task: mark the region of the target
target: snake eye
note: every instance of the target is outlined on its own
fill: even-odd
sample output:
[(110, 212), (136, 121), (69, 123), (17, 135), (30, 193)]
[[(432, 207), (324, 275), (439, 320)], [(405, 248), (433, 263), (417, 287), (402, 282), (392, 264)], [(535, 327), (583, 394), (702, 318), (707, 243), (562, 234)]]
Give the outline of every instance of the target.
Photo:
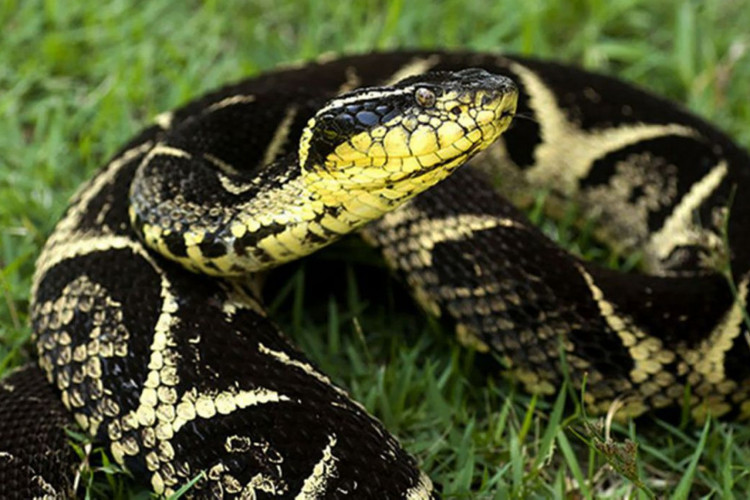
[(415, 94), (415, 99), (418, 104), (423, 107), (427, 108), (431, 107), (435, 104), (436, 98), (435, 93), (427, 88), (421, 87), (416, 89)]

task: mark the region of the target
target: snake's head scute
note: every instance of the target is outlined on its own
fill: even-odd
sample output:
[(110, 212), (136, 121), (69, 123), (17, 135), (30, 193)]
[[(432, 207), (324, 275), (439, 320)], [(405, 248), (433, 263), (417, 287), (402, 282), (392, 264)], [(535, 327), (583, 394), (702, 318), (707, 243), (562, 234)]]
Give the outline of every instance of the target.
[(321, 175), (349, 189), (363, 189), (373, 192), (386, 186), (397, 189), (411, 196), (439, 181), (478, 152), (490, 145), (509, 125), (515, 113), (518, 93), (516, 86), (510, 79), (478, 69), (468, 69), (457, 72), (432, 72), (410, 77), (390, 87), (360, 89), (334, 99), (320, 109), (310, 121), (301, 138), (299, 154), (303, 170)]

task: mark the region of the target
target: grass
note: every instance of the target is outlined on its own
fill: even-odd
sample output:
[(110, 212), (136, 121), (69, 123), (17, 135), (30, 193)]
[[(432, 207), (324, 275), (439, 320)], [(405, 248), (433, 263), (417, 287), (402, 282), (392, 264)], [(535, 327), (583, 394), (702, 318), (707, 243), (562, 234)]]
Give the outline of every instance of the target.
[[(6, 0), (0, 3), (0, 208), (0, 373), (31, 358), (27, 321), (28, 293), (35, 257), (74, 189), (150, 118), (211, 88), (286, 62), (311, 58), (325, 52), (346, 52), (405, 47), (444, 47), (498, 50), (565, 60), (634, 81), (677, 100), (720, 125), (745, 146), (750, 146), (750, 103), (746, 91), (750, 73), (750, 5), (746, 0), (653, 2), (645, 0), (508, 1), (450, 0), (331, 2), (272, 0), (110, 2)], [(702, 429), (651, 419), (604, 430), (570, 412), (573, 395), (564, 390), (552, 401), (533, 399), (503, 380), (485, 380), (474, 354), (459, 347), (440, 325), (416, 312), (402, 291), (364, 249), (354, 258), (348, 241), (306, 264), (291, 266), (273, 297), (277, 316), (304, 350), (394, 432), (450, 498), (728, 498), (746, 498), (750, 489), (750, 426), (729, 422), (709, 422)], [(147, 497), (105, 462), (88, 491), (94, 497)], [(570, 248), (579, 245), (562, 225), (554, 230)], [(336, 280), (320, 280), (316, 269), (324, 265)]]

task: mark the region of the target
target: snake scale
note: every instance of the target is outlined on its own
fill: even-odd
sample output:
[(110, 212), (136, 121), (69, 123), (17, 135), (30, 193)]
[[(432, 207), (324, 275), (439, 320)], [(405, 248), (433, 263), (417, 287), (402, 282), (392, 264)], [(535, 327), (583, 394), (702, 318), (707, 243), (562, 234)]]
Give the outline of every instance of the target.
[[(52, 498), (73, 495), (79, 463), (62, 429), (76, 423), (157, 494), (169, 495), (204, 472), (187, 494), (197, 498), (438, 498), (438, 490), (393, 437), (285, 339), (265, 313), (254, 276), (259, 269), (298, 257), (374, 219), (360, 231), (410, 287), (425, 310), (454, 322), (459, 341), (479, 351), (496, 353), (504, 371), (533, 392), (551, 395), (563, 382), (562, 353), (573, 384), (587, 383), (583, 399), (591, 411), (602, 413), (619, 397), (623, 417), (683, 404), (698, 421), (708, 414), (744, 418), (750, 414), (747, 326), (744, 319), (750, 247), (748, 181), (750, 158), (724, 134), (677, 106), (617, 80), (555, 63), (493, 54), (405, 51), (334, 58), (274, 71), (213, 92), (155, 120), (77, 192), (39, 257), (32, 293), (32, 325), (40, 366), (24, 366), (0, 382), (0, 498)], [(513, 204), (527, 207), (538, 190), (546, 190), (548, 210), (559, 213), (573, 199), (585, 218), (596, 220), (596, 236), (619, 251), (642, 254), (643, 274), (624, 274), (582, 261), (553, 245)], [(468, 166), (408, 201), (470, 158)], [(518, 118), (507, 128), (517, 102)]]

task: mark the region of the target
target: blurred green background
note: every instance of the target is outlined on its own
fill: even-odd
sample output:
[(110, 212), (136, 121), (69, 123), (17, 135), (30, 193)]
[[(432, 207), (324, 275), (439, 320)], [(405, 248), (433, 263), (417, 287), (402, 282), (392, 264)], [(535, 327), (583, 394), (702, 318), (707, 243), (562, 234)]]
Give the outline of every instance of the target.
[[(562, 60), (621, 77), (670, 97), (720, 125), (745, 146), (750, 145), (750, 31), (750, 3), (746, 0), (669, 1), (619, 0), (445, 0), (323, 2), (279, 0), (245, 1), (107, 1), (1, 0), (0, 5), (0, 357), (0, 373), (31, 358), (27, 321), (28, 293), (34, 258), (75, 188), (133, 133), (159, 112), (182, 103), (213, 87), (289, 62), (312, 59), (322, 54), (420, 47), (455, 48), (510, 52)], [(654, 495), (676, 498), (748, 498), (749, 429), (739, 423), (712, 423), (704, 429), (653, 420), (615, 429), (616, 440), (604, 455), (597, 450), (597, 434), (575, 418), (565, 420), (550, 402), (530, 399), (505, 382), (484, 382), (474, 368), (472, 354), (456, 346), (448, 332), (416, 312), (404, 314), (389, 291), (390, 305), (380, 306), (366, 292), (354, 257), (337, 264), (345, 283), (343, 292), (325, 291), (323, 303), (307, 303), (306, 290), (314, 286), (304, 265), (293, 268), (273, 301), (281, 322), (310, 355), (395, 432), (449, 497), (526, 498), (648, 498), (650, 493), (633, 485), (640, 481)], [(124, 498), (138, 494), (122, 478), (98, 471), (91, 495)], [(640, 443), (639, 461), (631, 465), (632, 450), (615, 446), (629, 436)], [(636, 478), (635, 483), (607, 465)]]

